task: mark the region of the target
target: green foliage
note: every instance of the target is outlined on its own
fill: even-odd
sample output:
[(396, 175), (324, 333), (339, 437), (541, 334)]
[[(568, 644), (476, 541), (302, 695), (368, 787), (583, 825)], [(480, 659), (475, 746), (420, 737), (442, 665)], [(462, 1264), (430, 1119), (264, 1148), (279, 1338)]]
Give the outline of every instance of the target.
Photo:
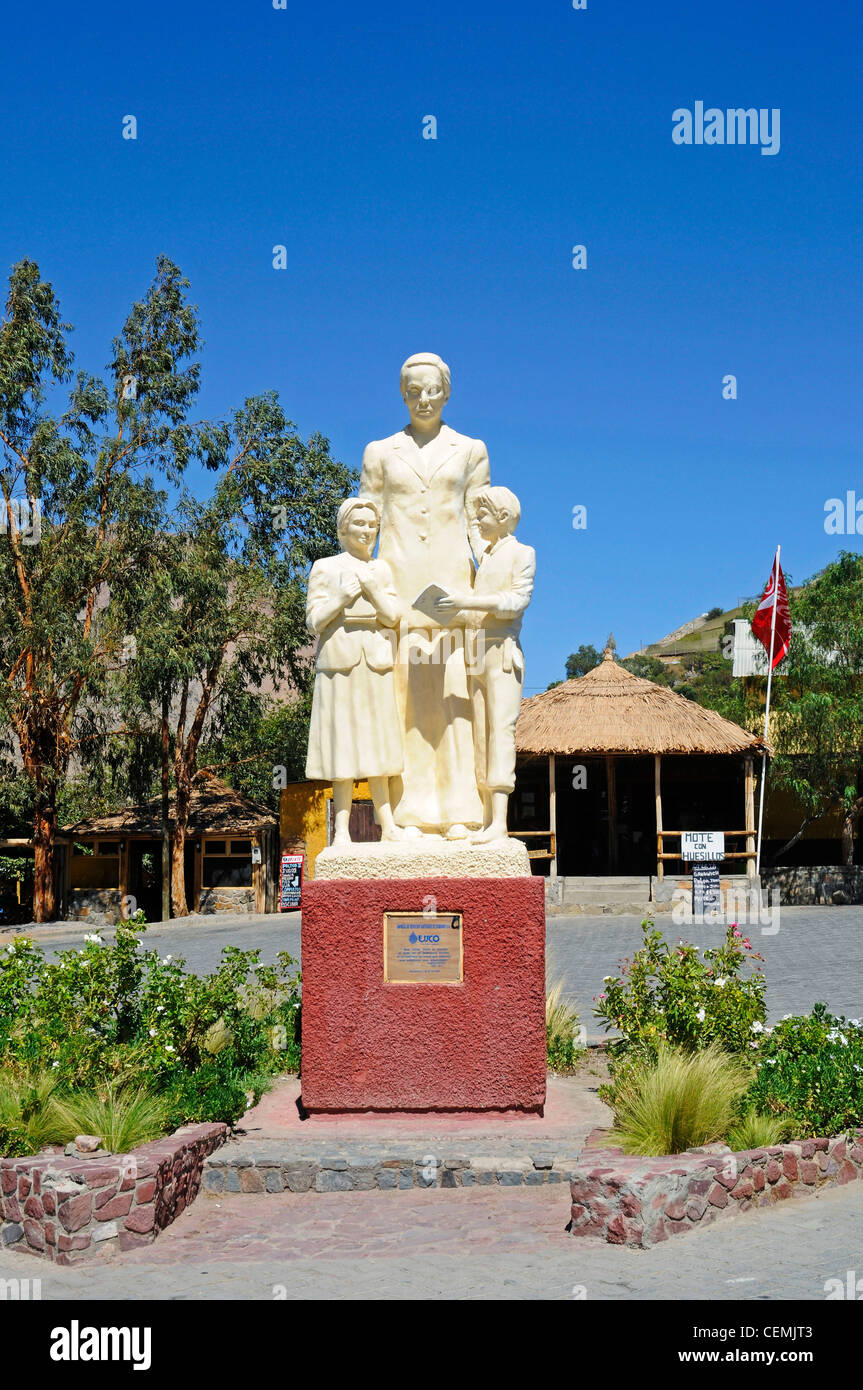
[(638, 653), (633, 656), (621, 660), (619, 664), (633, 675), (639, 678), (645, 679), (662, 686), (668, 686), (672, 684), (673, 677), (668, 665), (657, 658), (643, 653)]
[(75, 1134), (67, 1135), (67, 1127), (58, 1111), (56, 1095), (58, 1079), (54, 1070), (31, 1072), (8, 1069), (0, 1075), (0, 1154), (7, 1156), (31, 1155), (47, 1144), (65, 1142)]
[(580, 1041), (579, 1015), (563, 997), (564, 983), (562, 979), (546, 989), (546, 1008), (547, 1069), (556, 1073), (567, 1073), (573, 1071), (585, 1049)]
[(171, 1129), (186, 1123), (222, 1122), (233, 1126), (247, 1109), (249, 1088), (246, 1077), (215, 1060), (203, 1064), (197, 1071), (186, 1073), (176, 1078), (166, 1094)]
[(120, 1087), (110, 1084), (101, 1092), (77, 1092), (54, 1099), (55, 1112), (65, 1131), (64, 1138), (72, 1139), (79, 1134), (95, 1135), (101, 1139), (103, 1147), (113, 1153), (124, 1153), (165, 1133), (169, 1110), (165, 1097), (153, 1093), (149, 1087)]
[(565, 660), (566, 679), (572, 679), (582, 676), (597, 666), (600, 661), (600, 654), (592, 644), (583, 644)]
[(768, 1147), (779, 1144), (789, 1132), (788, 1125), (778, 1118), (760, 1113), (751, 1105), (728, 1131), (726, 1142), (735, 1152)]
[(772, 723), (776, 753), (771, 766), (772, 784), (792, 793), (807, 818), (815, 821), (831, 811), (842, 815), (844, 862), (851, 862), (854, 836), (863, 805), (863, 555), (844, 552), (798, 592), (789, 595), (793, 632), (789, 653), (783, 664), (784, 679), (773, 683), (775, 716)]
[(834, 1135), (863, 1125), (863, 1022), (830, 1015), (823, 1003), (817, 1003), (810, 1015), (786, 1017), (767, 1035), (759, 1049), (757, 1076), (750, 1089), (748, 1099), (757, 1109), (780, 1120), (794, 1138)]
[(0, 889), (15, 885), (19, 880), (23, 884), (32, 885), (33, 875), (33, 860), (28, 856), (8, 856), (0, 855)]
[[(110, 1131), (114, 1137), (137, 1125), (152, 1128), (164, 1100), (162, 1124), (196, 1118), (208, 1106), (222, 1117), (242, 1114), (248, 1089), (258, 1094), (267, 1076), (299, 1067), (299, 980), (290, 957), (281, 952), (275, 965), (261, 965), (259, 951), (225, 947), (217, 970), (201, 977), (187, 972), (183, 959), (142, 949), (143, 913), (127, 922), (118, 924), (114, 942), (105, 944), (98, 933), (88, 934), (82, 947), (65, 951), (50, 963), (32, 942), (19, 937), (0, 953), (0, 1066), (12, 1074), (50, 1075), (52, 1087), (63, 1093), (64, 1114), (83, 1114), (88, 1105), (102, 1104), (100, 1124), (121, 1126)], [(20, 1116), (14, 1106), (0, 1115), (13, 1143)], [(79, 1117), (77, 1133), (88, 1127)], [(89, 1131), (101, 1133), (94, 1119)]]
[(757, 1050), (759, 1037), (763, 1035), (766, 1010), (764, 999), (765, 981), (760, 967), (752, 964), (762, 959), (734, 924), (728, 927), (723, 945), (700, 952), (691, 942), (670, 946), (649, 919), (642, 922), (643, 945), (623, 963), (620, 976), (605, 977), (605, 990), (597, 997), (595, 1013), (609, 1031), (617, 1028), (623, 1036), (609, 1045), (612, 1060), (636, 1050), (655, 1056), (664, 1044), (694, 1051), (715, 1044), (730, 1053), (746, 1053)]
[(732, 1125), (735, 1109), (746, 1089), (751, 1070), (743, 1058), (730, 1056), (714, 1043), (696, 1052), (662, 1044), (653, 1056), (631, 1059), (617, 1076), (614, 1102), (615, 1124), (607, 1139), (631, 1154), (656, 1155), (681, 1153), (690, 1148), (722, 1140)]

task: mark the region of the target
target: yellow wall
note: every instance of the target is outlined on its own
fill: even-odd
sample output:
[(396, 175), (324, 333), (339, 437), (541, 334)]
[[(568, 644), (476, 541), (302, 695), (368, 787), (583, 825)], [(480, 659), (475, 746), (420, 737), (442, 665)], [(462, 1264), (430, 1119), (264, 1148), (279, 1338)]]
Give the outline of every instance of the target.
[[(327, 802), (332, 799), (332, 787), (329, 783), (308, 780), (289, 784), (281, 793), (280, 804), (280, 831), (283, 850), (287, 850), (292, 842), (302, 841), (304, 845), (305, 861), (304, 872), (307, 877), (313, 877), (315, 861), (318, 853), (327, 845)], [(359, 781), (355, 783), (354, 799), (361, 801), (372, 800), (367, 781)]]
[[(796, 833), (804, 817), (804, 810), (790, 792), (771, 788), (769, 769), (766, 789), (765, 822), (764, 831), (765, 837), (771, 839), (788, 839)], [(840, 839), (842, 817), (837, 811), (821, 818), (809, 826), (803, 835), (802, 839)], [(756, 817), (758, 807), (756, 797)]]

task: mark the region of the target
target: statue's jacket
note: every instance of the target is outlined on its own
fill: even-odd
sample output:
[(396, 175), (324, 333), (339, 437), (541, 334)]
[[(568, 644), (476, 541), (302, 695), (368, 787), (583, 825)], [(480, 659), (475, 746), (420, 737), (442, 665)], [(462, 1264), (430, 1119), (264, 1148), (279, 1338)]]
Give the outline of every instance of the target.
[(381, 511), (379, 556), (391, 567), (395, 588), (411, 626), (429, 628), (437, 626), (432, 619), (409, 608), (412, 602), (429, 584), (437, 584), (448, 590), (463, 591), (472, 587), (473, 566), (465, 516), (471, 514), (473, 496), (490, 482), (488, 455), (484, 443), (460, 434), (444, 424), (434, 445), (420, 450), (406, 429), (383, 440), (370, 443), (365, 450), (359, 495), (374, 499)]
[(351, 605), (332, 616), (339, 589), (339, 577), (345, 570), (353, 570), (359, 574), (369, 569), (377, 578), (396, 608), (398, 602), (389, 566), (382, 560), (360, 561), (346, 552), (314, 562), (308, 581), (306, 620), (310, 632), (320, 637), (315, 668), (320, 672), (351, 671), (364, 659), (370, 670), (377, 672), (391, 671), (394, 665), (395, 633), (393, 628), (385, 626), (370, 603), (361, 595)]

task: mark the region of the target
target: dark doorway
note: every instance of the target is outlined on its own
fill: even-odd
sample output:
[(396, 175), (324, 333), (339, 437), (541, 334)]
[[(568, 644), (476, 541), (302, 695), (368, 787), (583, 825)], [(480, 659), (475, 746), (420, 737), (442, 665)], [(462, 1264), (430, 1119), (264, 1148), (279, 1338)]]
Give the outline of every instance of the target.
[(128, 842), (127, 893), (135, 899), (137, 907), (143, 910), (148, 922), (161, 920), (161, 842), (157, 840), (133, 840)]
[[(351, 840), (355, 842), (376, 842), (381, 840), (381, 828), (375, 819), (373, 803), (369, 800), (353, 800), (349, 821), (349, 832)], [(330, 798), (327, 802), (327, 843), (332, 844), (334, 833), (334, 801)]]

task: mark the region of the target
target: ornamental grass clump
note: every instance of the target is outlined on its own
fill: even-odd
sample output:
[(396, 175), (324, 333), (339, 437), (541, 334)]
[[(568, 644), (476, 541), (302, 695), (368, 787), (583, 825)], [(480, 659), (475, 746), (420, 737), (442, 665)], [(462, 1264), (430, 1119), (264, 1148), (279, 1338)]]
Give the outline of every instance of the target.
[(787, 1134), (787, 1124), (776, 1117), (760, 1113), (753, 1107), (749, 1107), (728, 1132), (726, 1140), (730, 1148), (736, 1152), (770, 1147), (781, 1143)]
[(607, 1139), (629, 1154), (653, 1156), (682, 1153), (690, 1148), (724, 1140), (751, 1077), (751, 1067), (742, 1059), (730, 1055), (714, 1044), (695, 1052), (661, 1043), (655, 1055), (632, 1059), (617, 1075), (613, 1100), (615, 1124)]
[(45, 1145), (67, 1142), (67, 1129), (57, 1110), (56, 1100), (57, 1078), (55, 1071), (16, 1072), (10, 1069), (0, 1073), (0, 1154), (7, 1156), (19, 1156), (35, 1153)]
[(79, 1134), (98, 1135), (104, 1148), (112, 1153), (124, 1153), (163, 1134), (168, 1111), (166, 1100), (145, 1087), (121, 1088), (110, 1085), (101, 1093), (74, 1093), (55, 1100), (55, 1111), (66, 1132), (65, 1136), (68, 1140)]
[(551, 986), (547, 985), (546, 1009), (547, 1066), (551, 1072), (572, 1072), (585, 1049), (580, 1038), (581, 1033), (578, 1013), (563, 996), (564, 982), (562, 978)]

